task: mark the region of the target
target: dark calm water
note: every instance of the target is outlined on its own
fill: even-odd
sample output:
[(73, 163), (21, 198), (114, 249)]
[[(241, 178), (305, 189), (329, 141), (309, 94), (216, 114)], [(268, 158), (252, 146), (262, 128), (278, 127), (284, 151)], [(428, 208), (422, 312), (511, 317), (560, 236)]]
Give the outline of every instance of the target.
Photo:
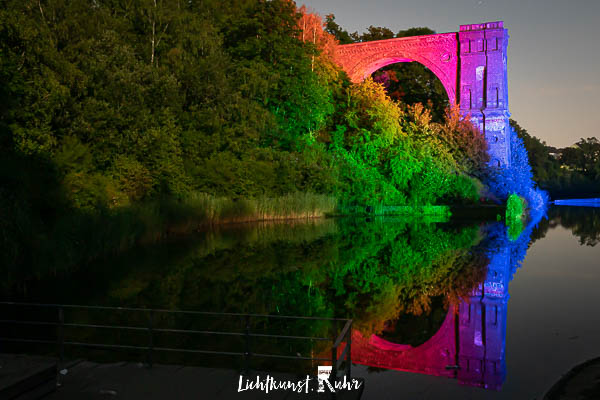
[[(217, 231), (135, 250), (114, 258), (63, 270), (45, 270), (42, 264), (27, 271), (10, 271), (1, 287), (3, 298), (21, 301), (290, 315), (350, 318), (354, 321), (352, 357), (355, 364), (353, 374), (366, 378), (364, 398), (404, 398), (408, 399), (475, 398), (540, 399), (560, 376), (576, 365), (600, 354), (600, 207), (552, 207), (547, 218), (527, 226), (508, 229), (501, 223), (464, 223), (385, 218), (369, 220), (320, 220), (307, 223), (277, 223), (222, 227)], [(253, 321), (252, 330), (313, 336), (332, 336), (339, 327), (327, 322), (295, 321), (282, 324)], [(327, 345), (274, 340), (253, 342), (255, 352), (328, 357)], [(213, 340), (166, 335), (156, 340), (164, 346), (228, 350), (245, 345), (235, 340)], [(176, 328), (239, 329), (239, 321), (165, 319), (157, 322)], [(140, 338), (91, 330), (67, 332), (73, 339), (135, 344)], [(80, 311), (65, 315), (67, 319), (118, 324), (141, 322), (130, 316)], [(262, 370), (288, 370), (304, 371), (316, 368), (316, 364), (255, 360), (251, 367)], [(69, 354), (102, 360), (135, 359), (136, 354), (96, 352), (66, 349)], [(239, 363), (229, 358), (186, 358), (161, 361), (239, 367)], [(25, 349), (3, 344), (6, 350), (33, 351), (31, 346)], [(45, 335), (42, 330), (11, 333)]]

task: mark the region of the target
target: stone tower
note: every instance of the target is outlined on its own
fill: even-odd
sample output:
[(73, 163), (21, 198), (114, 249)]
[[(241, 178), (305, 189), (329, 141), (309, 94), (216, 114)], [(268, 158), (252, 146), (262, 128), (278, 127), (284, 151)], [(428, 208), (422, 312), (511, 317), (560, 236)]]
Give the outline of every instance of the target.
[(508, 166), (510, 162), (510, 146), (508, 96), (507, 73), (507, 58), (508, 32), (503, 27), (503, 23), (499, 21), (480, 24), (462, 25), (458, 34), (459, 44), (459, 102), (461, 114), (466, 117), (468, 116), (484, 135), (489, 146), (490, 161), (493, 166)]

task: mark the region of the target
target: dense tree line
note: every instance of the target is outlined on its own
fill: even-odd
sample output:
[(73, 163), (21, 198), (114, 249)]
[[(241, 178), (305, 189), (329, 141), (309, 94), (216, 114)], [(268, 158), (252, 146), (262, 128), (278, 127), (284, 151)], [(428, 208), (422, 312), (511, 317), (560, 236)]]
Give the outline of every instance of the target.
[[(4, 146), (15, 154), (42, 159), (54, 164), (60, 181), (76, 207), (118, 206), (164, 194), (183, 195), (191, 190), (230, 196), (281, 195), (295, 190), (335, 194), (338, 172), (328, 147), (331, 135), (343, 125), (349, 85), (325, 55), (315, 58), (320, 49), (308, 40), (300, 40), (299, 20), (303, 17), (289, 1), (182, 2), (178, 1), (98, 2), (83, 1), (7, 2), (2, 12), (3, 96), (7, 101), (2, 114)], [(364, 102), (349, 112), (358, 114), (372, 105)], [(375, 121), (357, 121), (357, 130)]]
[[(371, 80), (355, 86), (333, 62), (332, 51), (337, 41), (373, 40), (390, 36), (386, 29), (372, 28), (362, 35), (344, 35), (331, 16), (326, 22), (288, 0), (216, 0), (194, 1), (164, 0), (61, 0), (29, 1), (2, 0), (0, 10), (0, 144), (2, 151), (0, 174), (1, 234), (9, 265), (45, 247), (73, 249), (105, 228), (104, 235), (120, 248), (147, 236), (148, 225), (163, 231), (175, 217), (185, 219), (187, 215), (218, 220), (232, 216), (299, 215), (293, 211), (257, 211), (260, 199), (300, 195), (313, 216), (316, 208), (334, 210), (318, 204), (336, 204), (337, 213), (367, 206), (407, 206), (477, 202), (488, 195), (484, 187), (490, 176), (486, 144), (480, 133), (454, 111), (446, 112), (430, 72), (406, 70), (406, 75), (421, 81), (421, 90), (408, 83), (401, 97)], [(432, 33), (424, 27), (397, 33), (396, 36)], [(141, 208), (137, 207), (167, 200), (170, 207)], [(219, 199), (221, 205), (207, 217), (205, 207)], [(65, 237), (66, 243), (48, 245), (47, 238)], [(111, 225), (101, 221), (119, 214), (121, 219)], [(98, 239), (100, 249), (98, 255), (111, 246)], [(288, 201), (267, 204), (290, 205)]]
[(600, 195), (600, 141), (594, 137), (586, 139), (582, 138), (576, 143), (569, 147), (563, 148), (556, 148), (548, 145), (543, 141), (532, 135), (515, 121), (511, 121), (511, 124), (525, 144), (534, 176), (540, 187), (549, 192), (552, 198), (569, 197), (587, 197)]

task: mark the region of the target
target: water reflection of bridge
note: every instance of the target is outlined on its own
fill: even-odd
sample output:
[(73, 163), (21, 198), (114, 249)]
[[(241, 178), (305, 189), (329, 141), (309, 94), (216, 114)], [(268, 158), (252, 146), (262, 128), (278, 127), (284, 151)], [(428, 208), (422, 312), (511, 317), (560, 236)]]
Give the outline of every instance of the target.
[(457, 379), (460, 383), (497, 390), (501, 388), (506, 374), (505, 351), (506, 324), (508, 293), (508, 284), (513, 274), (510, 253), (510, 248), (505, 247), (489, 255), (490, 259), (486, 280), (475, 289), (470, 297), (458, 305), (451, 306), (445, 319), (437, 333), (420, 346), (414, 347), (408, 345), (392, 343), (375, 335), (366, 338), (358, 331), (354, 331), (352, 337), (352, 362), (369, 366), (440, 376)]

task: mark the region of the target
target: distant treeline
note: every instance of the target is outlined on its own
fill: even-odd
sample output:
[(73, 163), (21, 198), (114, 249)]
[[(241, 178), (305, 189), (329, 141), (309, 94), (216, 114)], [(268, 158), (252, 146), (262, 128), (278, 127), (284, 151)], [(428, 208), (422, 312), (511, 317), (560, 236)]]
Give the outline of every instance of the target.
[(595, 137), (581, 139), (570, 147), (562, 148), (556, 148), (548, 145), (537, 137), (531, 135), (515, 121), (511, 120), (511, 124), (525, 144), (535, 180), (541, 188), (549, 192), (552, 198), (600, 197), (600, 141)]

